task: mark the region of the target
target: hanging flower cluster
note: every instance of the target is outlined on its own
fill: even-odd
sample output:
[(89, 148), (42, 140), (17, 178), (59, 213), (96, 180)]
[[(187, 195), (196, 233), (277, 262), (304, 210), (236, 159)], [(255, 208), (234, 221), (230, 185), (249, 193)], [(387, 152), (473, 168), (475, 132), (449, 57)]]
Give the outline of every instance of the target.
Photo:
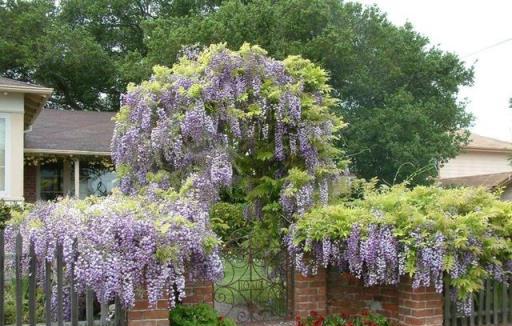
[(131, 307), (134, 303), (136, 292), (141, 286), (146, 290), (150, 304), (156, 304), (157, 300), (167, 295), (171, 305), (185, 296), (185, 279), (194, 280), (198, 279), (215, 280), (222, 275), (222, 264), (218, 254), (218, 238), (209, 228), (208, 218), (199, 202), (183, 197), (172, 191), (164, 192), (145, 189), (145, 194), (129, 197), (117, 192), (108, 197), (82, 200), (64, 199), (55, 203), (41, 202), (23, 217), (14, 219), (6, 228), (7, 244), (13, 248), (15, 241), (15, 236), (19, 231), (24, 236), (23, 251), (25, 255), (25, 267), (28, 262), (29, 245), (33, 242), (37, 261), (37, 269), (42, 282), (46, 262), (55, 262), (57, 245), (62, 245), (66, 279), (74, 278), (76, 290), (82, 293), (88, 288), (93, 289), (99, 302), (109, 303), (117, 296), (126, 307)]
[(471, 312), (471, 294), (482, 288), (484, 280), (489, 278), (508, 283), (512, 280), (512, 203), (501, 201), (484, 189), (443, 189), (435, 187), (420, 187), (410, 190), (403, 186), (396, 186), (389, 189), (369, 192), (363, 200), (313, 209), (291, 226), (287, 242), (288, 249), (296, 259), (296, 266), (303, 273), (314, 273), (319, 266), (334, 266), (361, 279), (366, 286), (398, 284), (402, 276), (411, 276), (413, 288), (434, 286), (437, 292), (442, 293), (445, 277), (454, 291), (454, 298), (459, 300), (459, 308), (467, 313)]
[[(88, 199), (84, 201), (64, 199), (55, 203), (40, 203), (29, 213), (7, 229), (11, 245), (18, 230), (25, 238), (24, 251), (28, 253), (29, 241), (34, 243), (40, 272), (46, 262), (54, 262), (56, 246), (63, 245), (68, 280), (73, 277), (78, 290), (94, 289), (100, 302), (108, 302), (118, 295), (124, 305), (130, 307), (134, 302), (136, 288), (144, 286), (153, 304), (164, 295), (169, 295), (171, 304), (183, 297), (186, 277), (213, 280), (221, 275), (222, 268), (218, 253), (218, 240), (209, 227), (209, 209), (219, 199), (223, 188), (233, 185), (233, 181), (246, 185), (245, 194), (253, 204), (252, 211), (262, 212), (264, 204), (275, 203), (280, 192), (284, 201), (289, 203), (288, 214), (303, 213), (312, 205), (315, 192), (322, 188), (321, 198), (325, 201), (327, 179), (336, 175), (339, 151), (333, 146), (334, 132), (344, 124), (329, 110), (336, 103), (330, 95), (326, 72), (308, 61), (296, 56), (280, 61), (269, 58), (263, 49), (245, 44), (239, 51), (227, 50), (224, 45), (214, 45), (202, 51), (187, 51), (172, 68), (156, 67), (150, 80), (136, 86), (131, 85), (122, 99), (122, 108), (117, 116), (112, 143), (112, 156), (119, 179), (120, 192), (103, 199)], [(278, 189), (266, 189), (269, 184)]]
[(159, 185), (164, 188), (181, 186), (182, 180), (188, 180), (196, 190), (193, 197), (207, 206), (219, 199), (219, 189), (230, 184), (234, 176), (241, 176), (236, 180), (252, 178), (249, 187), (254, 190), (265, 177), (280, 179), (287, 177), (287, 171), (293, 167), (305, 172), (308, 180), (299, 187), (288, 179), (283, 188), (283, 201), (287, 201), (287, 213), (291, 215), (311, 205), (315, 191), (322, 191), (322, 200), (326, 201), (327, 179), (337, 173), (336, 163), (340, 152), (333, 146), (334, 132), (344, 124), (330, 111), (335, 102), (330, 95), (326, 72), (309, 61), (296, 56), (280, 61), (269, 58), (261, 48), (244, 44), (239, 51), (231, 51), (221, 44), (212, 46), (202, 51), (187, 51), (172, 68), (155, 67), (152, 79), (137, 86), (130, 86), (122, 101), (122, 108), (116, 119), (115, 131), (112, 143), (113, 159), (120, 178), (120, 189), (128, 195), (149, 183), (148, 174), (167, 173), (168, 182)]

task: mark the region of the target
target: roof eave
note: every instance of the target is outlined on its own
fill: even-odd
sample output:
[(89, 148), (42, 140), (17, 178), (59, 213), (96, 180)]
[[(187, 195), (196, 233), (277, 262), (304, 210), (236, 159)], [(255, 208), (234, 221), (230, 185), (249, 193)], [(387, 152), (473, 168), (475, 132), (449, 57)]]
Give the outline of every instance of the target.
[(26, 86), (27, 87), (21, 86), (0, 85), (0, 91), (7, 92), (26, 93), (44, 95), (50, 96), (53, 92), (53, 88), (40, 87)]
[(500, 153), (512, 153), (512, 149), (500, 148), (493, 148), (475, 147), (468, 147), (470, 146), (462, 148), (462, 151), (476, 151), (481, 152)]
[(24, 151), (25, 154), (40, 154), (61, 155), (65, 155), (88, 156), (111, 156), (111, 152), (97, 151), (86, 151), (82, 150), (64, 149), (43, 149), (25, 148)]

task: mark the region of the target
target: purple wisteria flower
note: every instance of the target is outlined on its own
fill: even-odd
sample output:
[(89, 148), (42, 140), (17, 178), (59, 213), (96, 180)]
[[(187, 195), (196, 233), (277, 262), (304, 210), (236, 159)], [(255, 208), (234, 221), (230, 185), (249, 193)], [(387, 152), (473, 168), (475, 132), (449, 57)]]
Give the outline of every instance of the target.
[[(232, 169), (238, 155), (259, 157), (255, 150), (268, 143), (273, 151), (268, 163), (270, 167), (275, 164), (277, 173), (268, 174), (274, 178), (285, 178), (290, 166), (305, 167), (313, 182), (285, 195), (291, 198), (281, 198), (281, 204), (287, 205), (286, 200), (294, 201), (294, 207), (283, 207), (289, 216), (301, 214), (312, 206), (317, 192), (322, 203), (326, 203), (328, 189), (325, 175), (317, 181), (319, 169), (323, 174), (336, 173), (335, 157), (328, 151), (320, 151), (320, 147), (325, 148), (332, 145), (334, 125), (341, 123), (329, 110), (330, 96), (328, 88), (306, 82), (308, 76), (294, 71), (295, 67), (313, 65), (308, 61), (294, 57), (290, 63), (269, 58), (261, 48), (245, 45), (238, 51), (232, 51), (218, 45), (198, 51), (197, 47), (184, 49), (183, 56), (172, 69), (159, 67), (149, 81), (133, 87), (122, 98), (123, 108), (117, 117), (112, 144), (113, 159), (120, 177), (120, 187), (124, 194), (134, 194), (138, 189), (149, 185), (148, 177), (161, 170), (181, 176), (168, 183), (168, 187), (179, 188), (194, 175), (194, 188), (202, 190), (189, 192), (195, 200), (218, 201), (218, 188), (229, 186), (234, 178)], [(238, 153), (242, 145), (245, 152)], [(293, 60), (303, 60), (296, 65)]]

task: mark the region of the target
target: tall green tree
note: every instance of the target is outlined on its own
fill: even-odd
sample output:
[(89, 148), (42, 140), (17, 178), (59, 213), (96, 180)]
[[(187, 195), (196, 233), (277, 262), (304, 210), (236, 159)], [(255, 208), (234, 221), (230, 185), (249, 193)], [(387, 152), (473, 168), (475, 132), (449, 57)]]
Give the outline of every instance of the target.
[(115, 63), (87, 30), (80, 27), (74, 27), (62, 21), (59, 8), (54, 5), (53, 1), (45, 0), (23, 1), (10, 0), (0, 3), (0, 73), (8, 77), (31, 82), (44, 84), (55, 89), (49, 105), (61, 108), (80, 110), (84, 109), (103, 110), (109, 110), (117, 106), (118, 98), (112, 92), (119, 94), (119, 90), (115, 90)]
[(69, 0), (0, 0), (0, 74), (20, 80), (43, 84), (56, 89), (49, 105), (65, 109), (113, 111), (119, 110), (119, 97), (129, 82), (139, 80), (146, 70), (141, 61), (147, 53), (144, 37), (143, 23), (161, 17), (175, 17), (204, 14), (213, 10), (220, 4), (220, 0), (175, 0), (171, 1), (159, 0), (95, 0), (91, 1)]
[(39, 41), (39, 37), (45, 34), (46, 30), (53, 20), (55, 16), (56, 9), (51, 0), (35, 0), (31, 2), (10, 0), (0, 0), (0, 74), (13, 78), (29, 81), (32, 80), (35, 70), (31, 65), (34, 61), (34, 54), (41, 45)]
[[(428, 182), (437, 174), (436, 167), (456, 154), (469, 135), (458, 131), (469, 126), (472, 118), (457, 99), (458, 88), (472, 84), (473, 72), (455, 55), (431, 46), (428, 39), (414, 31), (412, 25), (394, 26), (377, 7), (365, 8), (358, 4), (334, 0), (173, 0), (94, 0), (88, 1), (62, 0), (56, 8), (50, 0), (4, 0), (0, 1), (0, 55), (0, 73), (42, 83), (56, 88), (55, 104), (76, 109), (118, 110), (119, 97), (128, 82), (138, 82), (148, 78), (154, 64), (172, 65), (184, 45), (226, 42), (230, 48), (238, 48), (245, 42), (262, 45), (273, 56), (279, 59), (298, 53), (328, 69), (335, 94), (342, 100), (338, 109), (350, 126), (344, 129), (339, 145), (345, 149), (352, 161), (351, 170), (359, 176), (369, 178), (376, 176), (388, 184), (408, 180), (415, 184)], [(65, 64), (47, 64), (53, 51)], [(56, 74), (73, 80), (60, 82)], [(65, 37), (58, 37), (58, 28), (62, 28)], [(48, 47), (41, 44), (41, 37), (48, 40)], [(50, 45), (68, 51), (49, 50)], [(81, 62), (88, 62), (88, 69), (79, 66)], [(73, 33), (82, 43), (73, 41)], [(23, 20), (31, 22), (24, 26)], [(41, 49), (32, 53), (32, 48)]]
[(146, 24), (147, 66), (172, 63), (183, 44), (206, 44), (222, 41), (235, 48), (245, 41), (260, 44), (276, 57), (281, 58), (291, 54), (300, 54), (324, 66), (331, 74), (331, 82), (342, 101), (339, 110), (349, 124), (343, 133), (342, 145), (352, 160), (352, 169), (357, 175), (367, 178), (378, 176), (383, 182), (392, 183), (408, 180), (413, 183), (428, 183), (436, 173), (440, 163), (455, 156), (468, 135), (457, 131), (469, 126), (472, 118), (457, 99), (459, 87), (472, 84), (473, 74), (456, 55), (442, 51), (430, 45), (427, 38), (416, 33), (410, 24), (400, 27), (394, 25), (375, 7), (365, 9), (361, 5), (333, 0), (292, 0), (282, 1), (261, 0), (245, 2), (229, 0), (213, 13), (203, 16), (154, 20)]

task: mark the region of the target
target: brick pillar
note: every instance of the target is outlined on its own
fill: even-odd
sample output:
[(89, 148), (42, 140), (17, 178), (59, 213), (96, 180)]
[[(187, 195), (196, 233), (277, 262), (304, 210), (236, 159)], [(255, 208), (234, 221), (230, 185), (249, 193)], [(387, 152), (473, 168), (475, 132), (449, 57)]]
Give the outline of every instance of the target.
[[(155, 308), (149, 308), (149, 304), (147, 298), (136, 299), (134, 308), (129, 311), (127, 315), (128, 321), (128, 326), (169, 326), (169, 314), (168, 301), (167, 299), (159, 300)], [(214, 300), (213, 295), (213, 283), (209, 282), (195, 282), (186, 287), (186, 297), (183, 303), (186, 304), (191, 304), (206, 303), (212, 305)]]
[(214, 286), (212, 282), (205, 281), (201, 282), (194, 282), (191, 286), (186, 288), (186, 293), (187, 295), (183, 302), (185, 304), (192, 304), (205, 303), (213, 306), (214, 302)]
[(25, 165), (24, 168), (24, 198), (26, 202), (32, 203), (36, 202), (37, 198), (37, 171), (38, 167), (33, 165)]
[(399, 299), (399, 325), (404, 326), (443, 326), (443, 298), (442, 294), (436, 292), (433, 287), (413, 289), (410, 280), (403, 280), (399, 286), (398, 301)]
[(327, 312), (327, 278), (325, 269), (321, 268), (316, 275), (308, 276), (304, 276), (297, 272), (294, 275), (294, 312), (295, 316), (305, 317), (309, 315), (311, 311), (315, 311), (325, 316)]

